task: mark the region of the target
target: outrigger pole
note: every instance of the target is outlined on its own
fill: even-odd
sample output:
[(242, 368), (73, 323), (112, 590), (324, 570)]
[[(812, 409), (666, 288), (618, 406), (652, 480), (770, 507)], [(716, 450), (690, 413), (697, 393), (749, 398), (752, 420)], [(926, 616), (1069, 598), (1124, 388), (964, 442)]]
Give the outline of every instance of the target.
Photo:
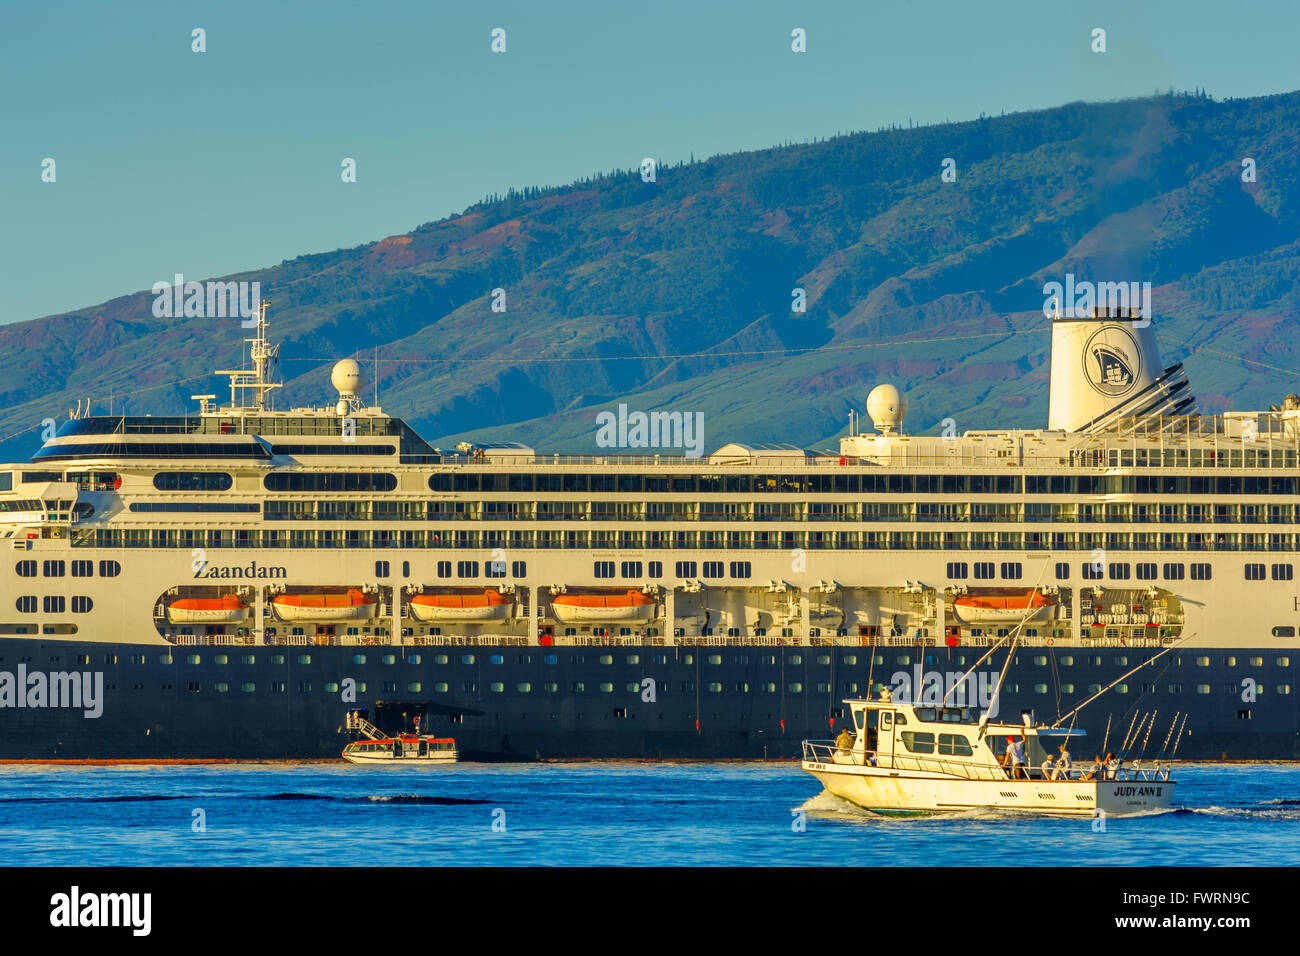
[(1058, 719), (1052, 726), (1054, 728), (1059, 727), (1064, 720), (1073, 715), (1128, 677), (1142, 668), (1152, 664), (1161, 657), (1178, 647), (1182, 642), (1166, 648), (1151, 658), (1145, 661), (1128, 671)]
[[(1001, 638), (990, 647), (953, 686), (945, 692), (942, 702), (946, 704), (949, 695), (953, 693), (957, 687), (961, 686), (974, 670), (1008, 639), (1012, 639), (1012, 649), (1021, 629), (1027, 622), (1030, 616), (1036, 609), (1030, 607), (1009, 634)], [(1006, 673), (1005, 665), (996, 689), (990, 701), (990, 710), (993, 702), (997, 700), (1003, 678)], [(1047, 566), (1046, 560), (1040, 570), (1039, 577), (1034, 586), (1033, 590), (1037, 593)], [(1008, 664), (1011, 659), (1011, 653), (1009, 649)]]

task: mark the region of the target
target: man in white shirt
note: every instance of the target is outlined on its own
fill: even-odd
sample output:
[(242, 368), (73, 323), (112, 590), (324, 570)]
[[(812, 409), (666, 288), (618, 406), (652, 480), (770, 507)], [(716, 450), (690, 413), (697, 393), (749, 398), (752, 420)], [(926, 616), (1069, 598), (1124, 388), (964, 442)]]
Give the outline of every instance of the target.
[(1024, 735), (1022, 730), (1021, 740), (1017, 740), (1013, 737), (1007, 736), (1007, 754), (1008, 768), (1012, 779), (1020, 777), (1028, 780), (1028, 775), (1025, 769), (1024, 746)]

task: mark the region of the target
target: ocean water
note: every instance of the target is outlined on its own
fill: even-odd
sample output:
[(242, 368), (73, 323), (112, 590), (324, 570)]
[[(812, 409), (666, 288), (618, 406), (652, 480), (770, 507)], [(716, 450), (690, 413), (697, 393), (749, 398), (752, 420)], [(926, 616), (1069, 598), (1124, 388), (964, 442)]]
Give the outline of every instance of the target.
[(794, 764), (598, 762), (518, 765), (463, 764), (440, 767), (357, 767), (340, 763), (240, 764), (185, 766), (0, 766), (0, 865), (914, 865), (1284, 865), (1300, 863), (1300, 766), (1293, 764), (1188, 764), (1177, 769), (1176, 809), (1142, 818), (1109, 819), (1099, 833), (1091, 821), (988, 814), (898, 819), (870, 814), (829, 795)]

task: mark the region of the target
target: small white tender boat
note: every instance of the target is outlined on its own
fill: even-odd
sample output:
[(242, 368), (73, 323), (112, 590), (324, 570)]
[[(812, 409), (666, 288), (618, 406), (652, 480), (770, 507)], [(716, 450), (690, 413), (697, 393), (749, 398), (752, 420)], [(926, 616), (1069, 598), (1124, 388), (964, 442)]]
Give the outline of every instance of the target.
[(348, 743), (342, 753), (343, 759), (353, 764), (396, 765), (418, 765), (455, 763), (459, 758), (453, 738), (439, 738), (431, 735), (407, 734), (388, 736), (367, 719), (363, 711), (351, 710), (346, 714), (346, 729), (365, 738)]
[(342, 754), (344, 760), (356, 764), (402, 765), (432, 763), (456, 763), (458, 758), (454, 739), (417, 735), (400, 735), (396, 737), (355, 741), (346, 745)]
[[(1175, 787), (1167, 765), (1158, 761), (1149, 768), (1117, 762), (1099, 772), (1076, 765), (1062, 772), (1044, 773), (1041, 767), (1048, 756), (1055, 758), (1063, 745), (1083, 737), (1084, 731), (1032, 726), (1031, 720), (1023, 724), (993, 724), (970, 708), (896, 703), (885, 689), (878, 699), (848, 700), (855, 733), (835, 741), (804, 741), (802, 768), (817, 778), (829, 792), (866, 809), (883, 813), (934, 813), (994, 809), (1058, 816), (1124, 816), (1169, 808)], [(1008, 738), (1021, 743), (1026, 760), (1015, 776), (1004, 764)]]

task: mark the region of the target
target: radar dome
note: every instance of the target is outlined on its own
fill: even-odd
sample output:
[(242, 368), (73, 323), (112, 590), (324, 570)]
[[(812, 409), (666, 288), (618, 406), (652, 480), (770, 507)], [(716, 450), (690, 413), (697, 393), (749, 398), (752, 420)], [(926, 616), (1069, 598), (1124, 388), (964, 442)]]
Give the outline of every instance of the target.
[(344, 359), (336, 363), (332, 369), (331, 380), (333, 386), (343, 397), (351, 397), (357, 395), (364, 384), (363, 376), (359, 365), (354, 359)]
[(877, 430), (885, 434), (898, 431), (906, 414), (907, 404), (905, 396), (893, 385), (883, 384), (874, 388), (867, 397), (866, 408), (868, 414)]

